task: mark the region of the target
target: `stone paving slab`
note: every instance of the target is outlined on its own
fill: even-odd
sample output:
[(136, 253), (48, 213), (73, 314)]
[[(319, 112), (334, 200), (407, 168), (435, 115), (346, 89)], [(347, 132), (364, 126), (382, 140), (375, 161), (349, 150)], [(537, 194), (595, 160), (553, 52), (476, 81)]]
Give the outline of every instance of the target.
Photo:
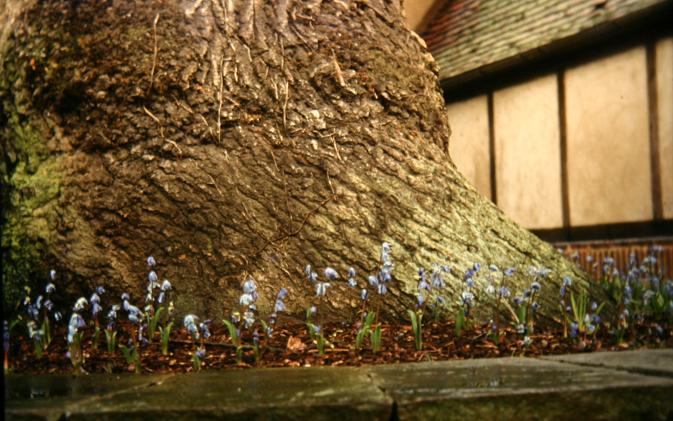
[(555, 361), (588, 366), (594, 366), (610, 368), (646, 374), (665, 376), (673, 377), (673, 349), (649, 349), (647, 350), (636, 350), (613, 352), (600, 352), (542, 357), (541, 358), (545, 360)]
[[(516, 358), (486, 359), (359, 367), (331, 367), (232, 370), (191, 374), (163, 375), (20, 376), (10, 375), (5, 378), (5, 419), (199, 419), (203, 418), (270, 419), (366, 419), (371, 420), (480, 419), (673, 419), (673, 376), (640, 374), (644, 367), (658, 373), (667, 373), (672, 352), (647, 351), (641, 350), (630, 355), (624, 352), (609, 355), (585, 354), (584, 359), (592, 355), (605, 366), (563, 362), (580, 356), (565, 356), (554, 359)], [(607, 367), (610, 360), (617, 369)]]
[(174, 375), (151, 382), (152, 376), (136, 376), (145, 378), (145, 387), (122, 388), (113, 394), (105, 394), (95, 399), (78, 400), (76, 395), (65, 407), (57, 397), (57, 403), (51, 404), (52, 399), (33, 399), (37, 407), (48, 407), (50, 411), (32, 411), (26, 399), (8, 399), (6, 403), (10, 418), (18, 419), (31, 414), (41, 418), (53, 417), (54, 412), (60, 408), (68, 419), (104, 420), (109, 419), (201, 419), (205, 418), (308, 419), (316, 420), (341, 418), (345, 420), (372, 419), (390, 419), (393, 405), (392, 399), (374, 385), (365, 370), (354, 368), (325, 368), (239, 370)]
[(669, 419), (673, 416), (673, 403), (670, 399), (673, 388), (673, 379), (640, 375), (619, 371), (527, 358), (503, 358), (380, 366), (370, 368), (374, 381), (394, 398), (396, 405), (396, 415), (400, 420), (427, 419), (447, 420), (460, 419), (551, 419)]
[(4, 405), (5, 415), (13, 419), (58, 419), (68, 411), (68, 407), (74, 404), (79, 404), (91, 399), (102, 399), (124, 391), (147, 387), (165, 380), (170, 375), (144, 376), (124, 375), (120, 376), (99, 374), (74, 376), (60, 374), (39, 376), (29, 375), (10, 375), (4, 377)]

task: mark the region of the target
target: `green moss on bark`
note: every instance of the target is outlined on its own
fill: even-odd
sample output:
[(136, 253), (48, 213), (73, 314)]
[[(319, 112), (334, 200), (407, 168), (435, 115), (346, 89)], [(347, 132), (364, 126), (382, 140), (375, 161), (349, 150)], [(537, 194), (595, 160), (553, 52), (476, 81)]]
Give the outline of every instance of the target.
[(3, 190), (3, 199), (2, 218), (3, 224), (1, 242), (3, 256), (2, 275), (5, 310), (11, 310), (15, 304), (24, 285), (31, 285), (44, 280), (48, 259), (46, 254), (57, 218), (57, 205), (61, 182), (58, 158), (45, 153), (45, 141), (37, 129), (28, 123), (20, 123), (13, 115), (4, 131), (6, 137), (3, 141), (6, 151), (11, 148), (15, 160), (2, 176)]

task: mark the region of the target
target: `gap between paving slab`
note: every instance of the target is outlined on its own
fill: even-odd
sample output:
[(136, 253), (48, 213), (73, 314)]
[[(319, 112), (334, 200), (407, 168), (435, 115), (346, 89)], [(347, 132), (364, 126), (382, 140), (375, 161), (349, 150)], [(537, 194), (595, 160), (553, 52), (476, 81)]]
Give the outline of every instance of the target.
[(673, 405), (669, 397), (673, 391), (673, 379), (647, 376), (602, 368), (584, 367), (552, 361), (545, 361), (529, 358), (488, 359), (371, 367), (375, 382), (394, 398), (396, 405), (396, 417), (401, 420), (412, 419), (463, 420), (477, 418), (488, 419), (668, 419), (673, 418)]
[[(31, 418), (48, 419), (155, 419), (239, 418), (284, 419), (440, 419), (445, 420), (478, 417), (485, 419), (572, 419), (583, 418), (626, 419), (673, 419), (673, 404), (669, 398), (673, 392), (673, 378), (651, 376), (603, 367), (586, 366), (543, 358), (501, 358), (358, 367), (327, 367), (235, 370), (159, 376), (122, 376), (117, 380), (114, 376), (94, 375), (77, 378), (66, 376), (10, 376), (5, 379), (5, 417), (11, 419)], [(658, 365), (666, 364), (668, 356), (657, 355)]]
[(584, 366), (597, 367), (602, 367), (649, 375), (669, 377), (673, 377), (673, 349), (644, 349), (640, 350), (633, 350), (613, 352), (598, 352), (579, 354), (572, 354), (543, 357), (539, 357), (540, 359)]

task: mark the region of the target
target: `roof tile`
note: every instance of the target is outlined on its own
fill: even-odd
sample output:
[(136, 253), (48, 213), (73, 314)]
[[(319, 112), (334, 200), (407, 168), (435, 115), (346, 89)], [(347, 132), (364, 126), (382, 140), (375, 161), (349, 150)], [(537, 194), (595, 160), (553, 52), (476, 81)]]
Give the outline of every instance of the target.
[(668, 0), (479, 0), (445, 0), (422, 35), (440, 67), (440, 79), (448, 79), (477, 68), (534, 50), (561, 39), (574, 35), (591, 28)]

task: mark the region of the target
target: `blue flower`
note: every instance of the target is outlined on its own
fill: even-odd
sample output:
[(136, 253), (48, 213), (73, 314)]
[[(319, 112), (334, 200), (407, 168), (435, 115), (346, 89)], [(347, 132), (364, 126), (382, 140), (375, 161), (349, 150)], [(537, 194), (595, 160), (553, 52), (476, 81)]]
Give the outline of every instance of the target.
[(475, 273), (479, 271), (481, 268), (481, 264), (477, 262), (478, 263), (474, 263), (473, 268), (473, 269)]
[(156, 272), (152, 270), (152, 271), (149, 272), (148, 277), (149, 282), (153, 285), (153, 284), (157, 282), (158, 278)]
[(304, 271), (306, 275), (308, 280), (311, 282), (316, 282), (317, 280), (317, 274), (311, 270), (313, 269), (312, 268), (310, 264), (306, 266), (305, 271)]
[(463, 279), (463, 280), (467, 282), (467, 280), (472, 278), (476, 273), (477, 272), (472, 269), (468, 269), (465, 273)]
[(535, 277), (540, 278), (544, 278), (548, 277), (552, 270), (544, 267), (540, 267), (538, 268), (533, 268), (533, 273)]
[(56, 271), (52, 269), (51, 271), (50, 269), (50, 279), (53, 281), (55, 281), (56, 277)]
[(526, 326), (525, 328), (524, 324), (518, 324), (516, 327), (518, 335), (519, 334), (525, 334), (526, 332)]
[(626, 305), (628, 305), (632, 299), (632, 290), (629, 284), (627, 282), (624, 288), (624, 297), (623, 297), (625, 306)]
[(577, 322), (572, 322), (570, 326), (570, 335), (573, 339), (574, 338), (577, 336), (579, 327)]
[(117, 317), (117, 312), (119, 311), (120, 307), (119, 305), (115, 304), (116, 305), (112, 305), (107, 315), (107, 318), (111, 321), (115, 320)]
[(94, 316), (95, 317), (98, 313), (102, 311), (102, 308), (97, 302), (92, 304), (91, 313), (92, 311), (92, 316)]
[(255, 282), (252, 278), (248, 278), (244, 283), (243, 286), (243, 290), (245, 294), (249, 294), (254, 296), (256, 301), (256, 291), (257, 287)]
[(377, 286), (379, 282), (377, 277), (372, 275), (371, 274), (368, 278), (369, 285), (372, 286)]
[(210, 320), (207, 320), (199, 324), (199, 328), (201, 333), (202, 334), (204, 339), (208, 339), (211, 335), (209, 330), (209, 326), (211, 322)]
[(154, 257), (153, 256), (149, 256), (148, 258), (147, 256), (147, 264), (149, 267), (153, 267), (156, 266), (156, 262)]
[(384, 263), (390, 262), (390, 256), (392, 249), (391, 245), (387, 242), (383, 242), (382, 244), (381, 251), (381, 261)]
[(86, 305), (88, 304), (86, 298), (82, 297), (80, 297), (76, 302), (73, 308), (75, 312), (76, 311), (80, 311), (83, 310)]
[(472, 306), (474, 298), (474, 294), (468, 291), (463, 291), (460, 298), (462, 304), (468, 306), (468, 307)]
[(508, 277), (510, 277), (515, 273), (516, 269), (512, 267), (508, 267), (504, 272), (504, 275)]
[(432, 282), (432, 286), (436, 288), (444, 288), (445, 286), (445, 282), (442, 276), (441, 269), (440, 265), (435, 265), (435, 267), (431, 276)]
[(253, 333), (253, 342), (255, 345), (259, 345), (260, 340), (260, 336), (258, 330), (259, 329), (255, 329)]
[(195, 353), (196, 357), (200, 359), (204, 359), (206, 355), (206, 351), (205, 347), (199, 347), (196, 351)]
[(84, 328), (86, 325), (84, 319), (76, 312), (71, 315), (70, 323), (69, 324), (76, 327), (78, 329)]
[(335, 269), (331, 268), (332, 267), (327, 267), (324, 272), (326, 278), (330, 280), (334, 280), (338, 278), (338, 274)]
[(172, 286), (170, 282), (166, 279), (165, 278), (163, 282), (161, 285), (161, 291), (165, 291), (164, 292), (172, 289)]
[(366, 300), (368, 296), (368, 292), (367, 289), (363, 288), (360, 292), (360, 297), (362, 301), (364, 301)]
[(45, 288), (45, 292), (48, 294), (50, 294), (54, 292), (55, 290), (55, 285), (52, 283), (48, 283)]
[(286, 311), (286, 307), (282, 299), (276, 299), (274, 306), (274, 313), (282, 312)]
[(391, 275), (390, 270), (389, 268), (383, 267), (380, 271), (379, 273), (379, 277), (381, 281), (386, 282), (390, 282), (392, 279)]
[(508, 298), (511, 294), (508, 288), (507, 288), (503, 286), (503, 287), (500, 288), (499, 293), (500, 297), (504, 298)]
[(331, 286), (329, 283), (325, 282), (317, 282), (316, 285), (316, 296), (320, 297), (321, 296), (325, 296), (327, 291), (327, 288)]
[(566, 288), (565, 286), (561, 286), (560, 290), (560, 294), (561, 298), (564, 298), (566, 294)]
[(123, 293), (121, 296), (121, 300), (123, 301), (127, 301), (131, 298), (130, 297), (128, 293)]
[(541, 287), (540, 283), (538, 282), (533, 282), (530, 287), (533, 292), (537, 292), (540, 291)]
[(357, 287), (357, 283), (355, 279), (356, 273), (353, 267), (350, 267), (348, 271), (348, 275), (349, 277), (348, 282), (349, 286), (354, 288)]
[(539, 305), (538, 302), (533, 302), (531, 306), (531, 309), (535, 312), (539, 309)]
[(140, 313), (140, 309), (137, 307), (133, 305), (128, 302), (125, 302), (125, 310), (130, 314), (138, 316)]
[(26, 309), (27, 312), (31, 318), (36, 319), (39, 317), (39, 311), (35, 305), (31, 304), (29, 304)]
[(5, 354), (9, 353), (10, 341), (10, 333), (9, 329), (8, 322), (9, 321), (5, 320), (3, 322), (3, 346)]
[(513, 299), (514, 303), (518, 306), (520, 306), (523, 302), (524, 301), (523, 297), (519, 296), (515, 296)]
[(286, 307), (283, 300), (287, 296), (288, 292), (285, 288), (281, 288), (278, 294), (277, 295), (276, 300), (274, 306), (274, 313), (276, 313), (286, 311)]
[(489, 270), (492, 272), (498, 272), (499, 270), (498, 266), (497, 266), (494, 264), (490, 264), (489, 266)]
[(591, 309), (591, 311), (596, 311), (597, 307), (598, 309), (598, 304), (596, 302), (592, 302), (590, 307)]
[(196, 339), (198, 339), (198, 329), (196, 325), (197, 321), (198, 321), (198, 317), (192, 314), (188, 314), (184, 317), (183, 321), (183, 325), (191, 335)]
[(251, 310), (246, 310), (243, 315), (243, 321), (246, 329), (251, 327), (254, 324), (255, 320), (254, 314)]
[(89, 300), (92, 304), (100, 303), (100, 298), (98, 294), (94, 292), (91, 296)]
[(425, 298), (423, 294), (419, 292), (417, 295), (417, 296), (418, 307), (422, 307), (425, 302)]
[(98, 295), (102, 295), (106, 292), (103, 286), (99, 286), (96, 288), (96, 292)]
[(52, 301), (48, 299), (44, 301), (44, 307), (50, 312), (52, 311), (53, 307), (54, 306)]
[(387, 288), (385, 284), (382, 283), (378, 285), (378, 294), (381, 295), (385, 295), (387, 292)]
[(254, 303), (254, 298), (252, 294), (248, 293), (245, 293), (240, 296), (239, 301), (239, 305), (247, 307)]
[(277, 299), (279, 299), (283, 300), (287, 297), (288, 293), (288, 290), (284, 287), (280, 289), (277, 295)]
[(56, 321), (60, 321), (62, 317), (61, 313), (58, 311), (57, 310), (54, 314), (54, 320)]

